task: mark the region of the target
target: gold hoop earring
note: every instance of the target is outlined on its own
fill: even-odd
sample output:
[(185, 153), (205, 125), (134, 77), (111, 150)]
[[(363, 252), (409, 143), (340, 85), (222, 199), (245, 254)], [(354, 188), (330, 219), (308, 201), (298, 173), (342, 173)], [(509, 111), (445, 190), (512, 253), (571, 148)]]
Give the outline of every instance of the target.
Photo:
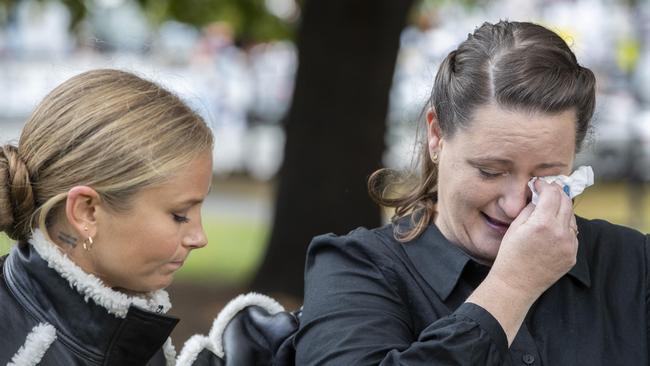
[(84, 250), (88, 251), (92, 248), (93, 244), (93, 240), (91, 236), (90, 236), (82, 242)]
[[(84, 250), (88, 251), (92, 248), (93, 244), (93, 240), (91, 236), (87, 236), (89, 237), (82, 242)], [(84, 226), (84, 231), (86, 232), (88, 231), (88, 227), (86, 226)]]
[(439, 157), (437, 152), (433, 152), (431, 155), (432, 162), (435, 164), (439, 163), (438, 162), (438, 157)]

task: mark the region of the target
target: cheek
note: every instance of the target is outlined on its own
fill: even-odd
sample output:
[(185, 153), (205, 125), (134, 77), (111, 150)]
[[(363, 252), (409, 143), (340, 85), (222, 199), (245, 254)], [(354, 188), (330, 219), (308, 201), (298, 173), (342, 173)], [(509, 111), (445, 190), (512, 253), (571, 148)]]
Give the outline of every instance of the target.
[(480, 187), (474, 186), (476, 188), (468, 189), (459, 189), (453, 190), (453, 194), (450, 195), (451, 205), (458, 219), (463, 221), (471, 217), (470, 213), (482, 208), (486, 204), (487, 200), (480, 191)]
[(448, 204), (452, 206), (458, 216), (460, 215), (459, 219), (466, 217), (473, 212), (477, 210), (484, 210), (491, 205), (496, 205), (499, 197), (497, 185), (493, 183), (485, 181), (470, 172), (470, 174), (458, 174), (456, 178), (461, 178), (447, 181), (447, 190)]
[(457, 162), (452, 160), (453, 161), (442, 161), (438, 169), (438, 191), (448, 196), (454, 194), (454, 191), (457, 191), (464, 178), (467, 174), (467, 172), (463, 171), (463, 167)]
[(440, 190), (447, 196), (454, 199), (462, 198), (464, 196), (480, 183), (471, 170), (471, 167), (456, 161), (451, 161), (440, 166), (438, 178), (438, 185)]
[(142, 258), (142, 262), (156, 263), (160, 261), (166, 261), (174, 256), (179, 245), (178, 232), (175, 228), (173, 223), (166, 225), (161, 225), (160, 222), (150, 222), (144, 227), (138, 224), (137, 231), (131, 231), (130, 236), (125, 236), (134, 250), (137, 251), (137, 257)]
[(161, 230), (152, 232), (150, 233), (148, 242), (146, 244), (151, 257), (165, 260), (173, 257), (180, 246), (179, 230), (168, 229), (165, 231)]

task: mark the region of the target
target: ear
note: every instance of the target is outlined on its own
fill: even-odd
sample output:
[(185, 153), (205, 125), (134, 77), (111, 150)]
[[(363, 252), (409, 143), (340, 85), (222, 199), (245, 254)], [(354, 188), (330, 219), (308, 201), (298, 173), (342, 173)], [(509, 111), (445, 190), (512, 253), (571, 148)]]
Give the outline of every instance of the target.
[(427, 121), (428, 143), (428, 149), (431, 160), (438, 160), (433, 158), (439, 155), (443, 144), (443, 140), (440, 127), (438, 118), (434, 108), (432, 106), (427, 112), (426, 117)]
[(95, 236), (97, 228), (96, 212), (101, 200), (99, 194), (93, 189), (87, 186), (75, 186), (68, 191), (65, 210), (67, 219), (72, 228), (82, 237)]

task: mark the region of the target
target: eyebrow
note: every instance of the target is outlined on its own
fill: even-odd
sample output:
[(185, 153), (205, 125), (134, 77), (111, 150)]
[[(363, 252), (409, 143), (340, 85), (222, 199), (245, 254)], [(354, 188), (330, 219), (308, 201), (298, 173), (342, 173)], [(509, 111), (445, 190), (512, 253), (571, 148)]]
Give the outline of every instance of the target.
[[(467, 162), (472, 165), (483, 165), (496, 164), (509, 167), (513, 166), (515, 164), (510, 160), (501, 158), (493, 157), (486, 157), (475, 159), (467, 159)], [(567, 164), (560, 162), (550, 162), (544, 163), (539, 164), (534, 168), (539, 169), (545, 169), (559, 167), (566, 167)]]
[(205, 200), (202, 198), (192, 198), (177, 202), (178, 205), (186, 205), (191, 206), (202, 203)]
[(198, 204), (203, 203), (205, 199), (210, 193), (212, 189), (212, 186), (210, 186), (207, 195), (206, 193), (206, 197), (198, 198), (190, 198), (177, 202), (177, 204), (184, 205), (194, 205)]

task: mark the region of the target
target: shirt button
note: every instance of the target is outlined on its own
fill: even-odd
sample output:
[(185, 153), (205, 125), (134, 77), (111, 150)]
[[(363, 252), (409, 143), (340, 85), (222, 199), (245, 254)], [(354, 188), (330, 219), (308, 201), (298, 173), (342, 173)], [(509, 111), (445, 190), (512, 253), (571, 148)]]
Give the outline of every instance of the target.
[(535, 362), (535, 358), (533, 355), (529, 354), (525, 354), (522, 356), (522, 360), (525, 364), (530, 365), (531, 365)]

